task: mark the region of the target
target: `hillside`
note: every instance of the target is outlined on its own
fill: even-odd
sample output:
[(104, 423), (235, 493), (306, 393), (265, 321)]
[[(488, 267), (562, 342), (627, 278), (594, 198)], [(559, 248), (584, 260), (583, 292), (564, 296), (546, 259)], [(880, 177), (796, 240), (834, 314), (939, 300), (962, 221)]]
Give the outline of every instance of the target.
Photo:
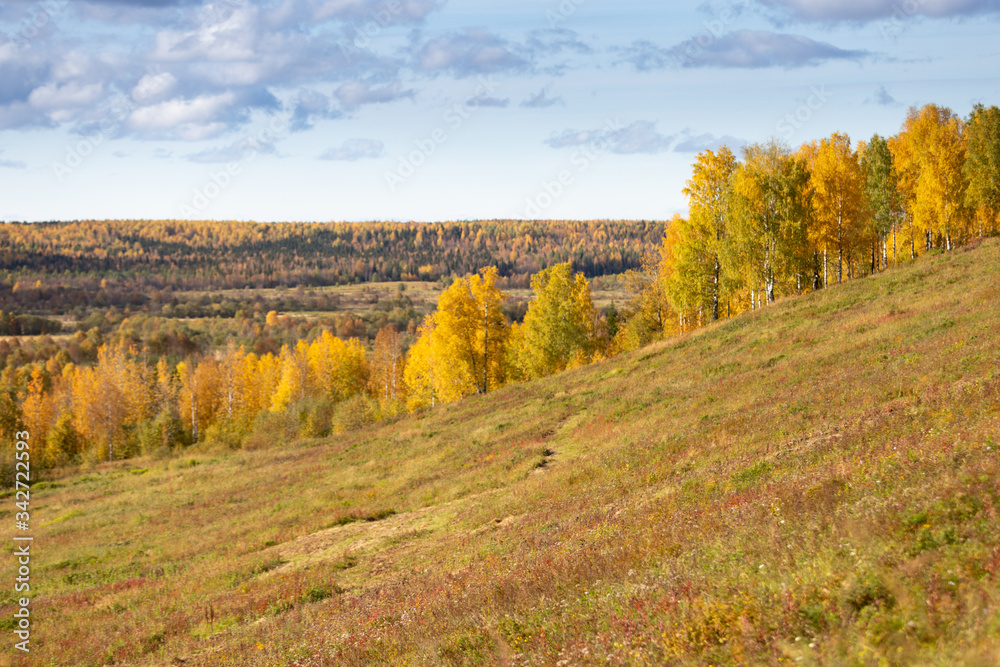
[[(352, 436), (292, 443), (277, 432), (271, 448), (105, 465), (32, 489), (32, 660), (39, 665), (211, 665), (734, 664), (995, 664), (1000, 658), (1000, 530), (1000, 240), (946, 254), (932, 253), (907, 266), (765, 308), (608, 361), (470, 399)], [(5, 498), (2, 540), (12, 545), (14, 498)], [(15, 562), (10, 545), (0, 561), (0, 577), (13, 581)], [(15, 593), (7, 592), (1, 614), (11, 620)]]

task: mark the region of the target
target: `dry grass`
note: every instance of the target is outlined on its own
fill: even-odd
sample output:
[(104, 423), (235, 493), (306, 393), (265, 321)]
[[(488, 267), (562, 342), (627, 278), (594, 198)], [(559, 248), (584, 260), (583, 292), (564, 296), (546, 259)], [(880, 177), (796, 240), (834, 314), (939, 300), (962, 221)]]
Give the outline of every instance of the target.
[[(75, 473), (33, 493), (35, 664), (342, 665), (810, 664), (814, 665), (995, 664), (1000, 660), (1000, 481), (1000, 242), (990, 241), (973, 250), (933, 256), (880, 276), (793, 300), (597, 365), (472, 399), (360, 434), (215, 457), (203, 453), (165, 462), (135, 461)], [(13, 579), (13, 556), (0, 557), (0, 578)], [(12, 499), (6, 500), (3, 541), (9, 545)], [(2, 615), (12, 610), (13, 593), (6, 594)]]

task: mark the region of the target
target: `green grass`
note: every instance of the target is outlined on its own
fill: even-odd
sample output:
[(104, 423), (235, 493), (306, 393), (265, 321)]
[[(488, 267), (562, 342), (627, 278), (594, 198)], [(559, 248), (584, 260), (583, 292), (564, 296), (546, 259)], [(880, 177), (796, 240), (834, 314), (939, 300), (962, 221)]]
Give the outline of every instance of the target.
[[(453, 404), (365, 432), (228, 455), (102, 465), (33, 492), (32, 660), (39, 665), (168, 664), (178, 657), (187, 665), (791, 664), (822, 665), (996, 664), (1000, 657), (1000, 281), (1000, 242), (993, 241), (775, 305), (603, 363)], [(0, 577), (12, 582), (15, 563), (9, 547), (0, 557)], [(13, 591), (0, 601), (4, 617), (13, 610)], [(11, 519), (0, 539), (10, 546)]]

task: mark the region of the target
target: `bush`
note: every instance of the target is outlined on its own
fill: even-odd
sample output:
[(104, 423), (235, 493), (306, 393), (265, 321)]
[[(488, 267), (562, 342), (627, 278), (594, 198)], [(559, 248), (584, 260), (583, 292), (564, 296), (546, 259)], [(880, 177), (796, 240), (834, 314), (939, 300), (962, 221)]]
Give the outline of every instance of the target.
[(233, 421), (225, 420), (212, 423), (206, 430), (202, 446), (207, 449), (215, 449), (232, 450), (239, 449), (243, 443), (245, 433), (245, 429), (241, 428), (239, 424)]
[(255, 419), (251, 431), (243, 441), (243, 447), (250, 450), (266, 448), (276, 445), (282, 445), (295, 440), (299, 430), (299, 422), (298, 417), (291, 408), (277, 413), (268, 411), (261, 412)]
[(339, 434), (360, 430), (374, 423), (379, 418), (379, 410), (378, 403), (369, 397), (362, 395), (357, 395), (338, 404), (333, 422), (334, 431)]
[(164, 409), (152, 420), (142, 423), (139, 428), (137, 434), (139, 449), (143, 455), (160, 458), (168, 456), (175, 447), (190, 445), (188, 434), (176, 412), (171, 409)]
[(72, 414), (68, 412), (61, 412), (55, 424), (46, 435), (45, 446), (42, 461), (46, 467), (59, 467), (78, 462), (81, 449), (81, 439), (76, 431), (72, 421)]
[(299, 418), (301, 424), (299, 434), (303, 437), (321, 437), (329, 435), (332, 429), (335, 407), (331, 402), (325, 399), (315, 399), (304, 401), (299, 407)]

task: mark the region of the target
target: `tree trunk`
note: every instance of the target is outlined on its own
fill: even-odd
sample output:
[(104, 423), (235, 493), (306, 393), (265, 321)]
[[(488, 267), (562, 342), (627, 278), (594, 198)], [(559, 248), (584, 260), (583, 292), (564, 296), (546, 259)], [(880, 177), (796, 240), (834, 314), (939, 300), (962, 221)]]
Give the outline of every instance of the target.
[(486, 394), (488, 390), (488, 375), (489, 337), (489, 328), (488, 305), (484, 303), (484, 345), (483, 370), (482, 393)]
[(827, 249), (824, 247), (823, 256), (824, 273), (823, 278), (823, 284), (824, 290), (828, 285), (828, 256)]
[(197, 442), (198, 438), (197, 411), (196, 408), (196, 400), (197, 386), (193, 370), (191, 373), (191, 401), (192, 431), (192, 438), (193, 442)]
[(713, 322), (719, 320), (719, 292), (720, 270), (720, 264), (717, 256), (716, 255), (713, 279), (712, 313)]

